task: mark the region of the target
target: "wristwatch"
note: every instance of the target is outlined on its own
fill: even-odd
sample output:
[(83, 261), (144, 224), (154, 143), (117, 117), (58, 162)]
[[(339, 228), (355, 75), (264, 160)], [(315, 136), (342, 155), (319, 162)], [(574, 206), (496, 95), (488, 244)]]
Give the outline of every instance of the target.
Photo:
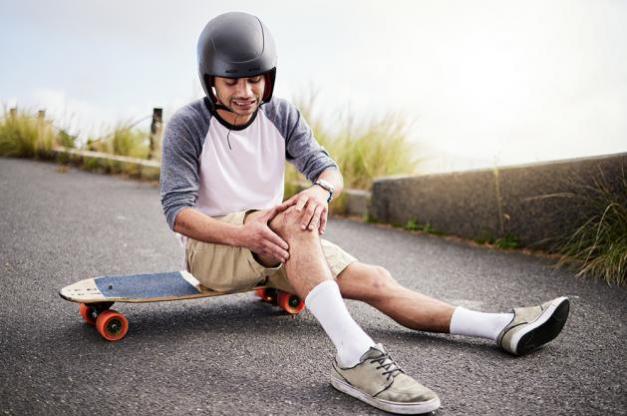
[(335, 187), (330, 183), (322, 179), (318, 179), (318, 180), (314, 182), (314, 185), (317, 185), (329, 192), (329, 196), (326, 203), (330, 203), (332, 199), (335, 192)]

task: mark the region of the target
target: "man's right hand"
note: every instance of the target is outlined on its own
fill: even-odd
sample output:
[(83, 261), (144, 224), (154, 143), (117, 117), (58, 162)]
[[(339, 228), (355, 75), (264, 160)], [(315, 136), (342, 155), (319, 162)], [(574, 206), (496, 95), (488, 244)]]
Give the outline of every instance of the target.
[(248, 248), (253, 252), (268, 259), (272, 259), (276, 262), (286, 262), (289, 257), (289, 247), (287, 243), (269, 227), (269, 222), (279, 213), (294, 205), (293, 201), (286, 202), (269, 210), (256, 211), (251, 213), (246, 217), (241, 234), (241, 245)]

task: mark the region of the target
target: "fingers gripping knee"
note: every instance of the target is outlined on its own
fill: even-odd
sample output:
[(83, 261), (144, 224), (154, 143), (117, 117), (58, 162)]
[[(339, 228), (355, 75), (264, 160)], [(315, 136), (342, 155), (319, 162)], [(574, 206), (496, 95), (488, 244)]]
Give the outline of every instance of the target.
[(298, 211), (294, 205), (285, 211), (278, 214), (269, 223), (270, 228), (280, 236), (285, 239), (294, 236), (298, 233), (303, 234), (314, 234), (310, 232), (312, 231), (302, 230), (300, 226), (301, 222), (302, 211)]

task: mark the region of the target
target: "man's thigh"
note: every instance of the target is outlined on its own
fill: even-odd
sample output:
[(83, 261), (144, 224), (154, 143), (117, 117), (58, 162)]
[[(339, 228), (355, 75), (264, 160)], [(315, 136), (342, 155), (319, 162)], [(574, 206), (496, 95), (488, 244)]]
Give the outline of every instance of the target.
[[(186, 258), (188, 271), (198, 279), (203, 286), (216, 291), (228, 291), (252, 288), (265, 282), (267, 276), (276, 272), (280, 267), (270, 268), (265, 267), (255, 260), (251, 251), (246, 248), (204, 242), (188, 238), (186, 249)], [(216, 219), (233, 224), (242, 225), (245, 213), (239, 212), (220, 217), (216, 217)]]
[[(335, 279), (352, 263), (357, 261), (357, 259), (337, 245), (325, 239), (320, 239), (321, 244), (324, 255), (330, 270)], [(284, 267), (280, 267), (277, 271), (268, 276), (267, 285), (290, 293), (296, 293), (290, 284)]]

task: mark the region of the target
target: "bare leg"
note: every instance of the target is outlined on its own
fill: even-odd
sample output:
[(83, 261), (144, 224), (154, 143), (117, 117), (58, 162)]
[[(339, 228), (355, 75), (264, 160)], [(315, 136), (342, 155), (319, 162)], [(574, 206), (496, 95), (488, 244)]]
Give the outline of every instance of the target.
[[(449, 332), (450, 323), (454, 307), (446, 303), (403, 287), (382, 267), (356, 262), (351, 264), (339, 275), (337, 281), (343, 298), (364, 301), (390, 317), (400, 324), (411, 329), (435, 332)], [(290, 247), (290, 258), (285, 264), (288, 279), (301, 299), (305, 299), (308, 293), (319, 283), (333, 278), (324, 257), (317, 231), (301, 230), (299, 224), (300, 213), (291, 207), (273, 219), (270, 224), (271, 228), (287, 241)], [(258, 260), (268, 267), (277, 265), (274, 260), (257, 255)], [(261, 214), (253, 212), (247, 218)]]
[(274, 217), (270, 222), (270, 227), (289, 244), (290, 257), (284, 264), (286, 274), (289, 282), (298, 296), (305, 301), (306, 306), (318, 321), (336, 348), (338, 365), (345, 367), (353, 367), (361, 361), (361, 357), (374, 346), (374, 342), (352, 318), (346, 306), (338, 285), (333, 278), (322, 249), (318, 229), (312, 230), (301, 230), (301, 223), (302, 212), (292, 207)]
[(446, 303), (417, 292), (408, 289), (400, 285), (385, 268), (358, 262), (353, 262), (339, 275), (337, 280), (343, 297), (363, 301), (374, 307), (390, 317), (400, 324), (411, 329), (435, 332), (449, 332), (450, 323), (454, 307)]
[[(290, 247), (289, 251), (290, 257), (284, 265), (290, 283), (300, 298), (305, 299), (311, 290), (321, 282), (333, 279), (322, 250), (318, 230), (301, 230), (300, 225), (301, 212), (292, 207), (278, 215), (270, 222), (270, 228), (287, 241)], [(276, 261), (256, 254), (260, 262), (267, 266), (276, 266)], [(259, 214), (254, 212), (248, 215), (246, 219)]]

